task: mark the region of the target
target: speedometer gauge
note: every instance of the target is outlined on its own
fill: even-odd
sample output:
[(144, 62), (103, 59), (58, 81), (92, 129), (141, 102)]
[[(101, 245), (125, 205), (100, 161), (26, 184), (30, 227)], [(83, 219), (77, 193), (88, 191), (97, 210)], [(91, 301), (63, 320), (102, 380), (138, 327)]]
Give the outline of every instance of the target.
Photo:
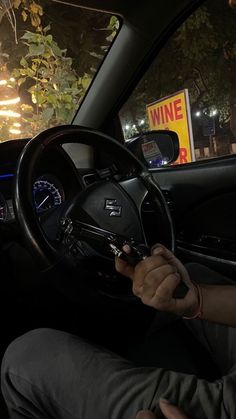
[(63, 191), (61, 191), (59, 185), (56, 185), (56, 182), (50, 178), (46, 178), (46, 176), (35, 181), (33, 187), (33, 193), (36, 212), (40, 213), (44, 211), (55, 207), (59, 205), (63, 202)]

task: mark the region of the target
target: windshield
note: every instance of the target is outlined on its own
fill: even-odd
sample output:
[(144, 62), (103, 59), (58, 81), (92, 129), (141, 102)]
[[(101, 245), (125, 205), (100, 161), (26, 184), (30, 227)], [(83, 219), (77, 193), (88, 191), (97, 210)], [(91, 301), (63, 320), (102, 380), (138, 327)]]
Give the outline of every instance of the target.
[(83, 9), (71, 5), (53, 1), (16, 0), (10, 1), (0, 0), (0, 141), (31, 137), (42, 130), (53, 126), (71, 123), (78, 107), (101, 63), (118, 29), (118, 21), (115, 17), (108, 14)]

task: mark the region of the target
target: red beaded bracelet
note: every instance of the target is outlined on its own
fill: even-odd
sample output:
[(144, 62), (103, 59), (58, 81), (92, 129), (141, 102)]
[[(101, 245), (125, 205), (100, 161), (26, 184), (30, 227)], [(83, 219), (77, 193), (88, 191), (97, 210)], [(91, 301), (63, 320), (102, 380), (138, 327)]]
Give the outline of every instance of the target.
[(198, 303), (199, 303), (196, 314), (195, 314), (192, 316), (183, 316), (183, 320), (184, 319), (190, 320), (198, 318), (202, 318), (203, 312), (202, 313), (203, 305), (203, 299), (201, 287), (196, 283), (193, 281), (192, 281), (197, 290), (198, 296)]

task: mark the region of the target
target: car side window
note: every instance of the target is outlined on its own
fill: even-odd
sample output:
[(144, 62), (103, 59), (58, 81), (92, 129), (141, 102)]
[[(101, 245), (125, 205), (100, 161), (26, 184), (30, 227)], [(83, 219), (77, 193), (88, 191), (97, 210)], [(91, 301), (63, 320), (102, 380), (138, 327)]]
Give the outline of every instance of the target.
[(236, 153), (236, 0), (207, 0), (185, 21), (171, 37), (160, 52), (120, 112), (120, 117), (125, 138), (127, 140), (147, 130), (158, 129), (170, 129), (178, 132), (180, 143), (180, 154), (176, 163), (190, 163), (196, 160), (207, 158), (212, 158)]

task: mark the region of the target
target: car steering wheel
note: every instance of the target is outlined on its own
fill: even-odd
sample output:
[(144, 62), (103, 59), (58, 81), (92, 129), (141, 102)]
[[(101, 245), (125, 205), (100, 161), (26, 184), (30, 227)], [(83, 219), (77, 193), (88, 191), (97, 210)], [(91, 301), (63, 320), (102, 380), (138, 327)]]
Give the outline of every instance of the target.
[[(79, 234), (74, 227), (79, 221), (85, 223), (88, 229), (96, 227), (127, 238), (129, 241), (131, 237), (138, 243), (147, 244), (141, 214), (141, 206), (147, 194), (157, 217), (159, 217), (159, 224), (162, 231), (162, 243), (174, 252), (175, 244), (174, 230), (171, 215), (162, 192), (152, 175), (138, 159), (126, 148), (117, 141), (101, 132), (91, 129), (71, 125), (51, 128), (42, 132), (29, 141), (23, 150), (18, 163), (15, 179), (14, 200), (16, 216), (29, 248), (36, 257), (41, 270), (47, 270), (61, 260), (66, 248), (68, 252), (75, 253), (73, 245), (66, 246), (65, 239), (65, 219), (67, 223), (67, 238), (71, 228), (76, 241), (80, 240)], [(79, 190), (77, 194), (71, 199), (52, 211), (56, 234), (52, 241), (42, 226), (36, 213), (33, 197), (33, 183), (35, 179), (35, 172), (41, 157), (49, 147), (62, 145), (67, 143), (79, 143), (88, 145), (106, 153), (115, 159), (118, 169), (111, 173), (107, 177)], [(93, 250), (97, 251), (96, 244), (89, 240), (89, 247), (77, 247), (77, 253), (74, 257), (85, 259), (91, 256)], [(99, 251), (101, 256), (107, 257), (107, 252), (100, 246)], [(160, 237), (158, 230), (156, 236), (160, 243)], [(64, 229), (62, 234), (62, 225)]]

